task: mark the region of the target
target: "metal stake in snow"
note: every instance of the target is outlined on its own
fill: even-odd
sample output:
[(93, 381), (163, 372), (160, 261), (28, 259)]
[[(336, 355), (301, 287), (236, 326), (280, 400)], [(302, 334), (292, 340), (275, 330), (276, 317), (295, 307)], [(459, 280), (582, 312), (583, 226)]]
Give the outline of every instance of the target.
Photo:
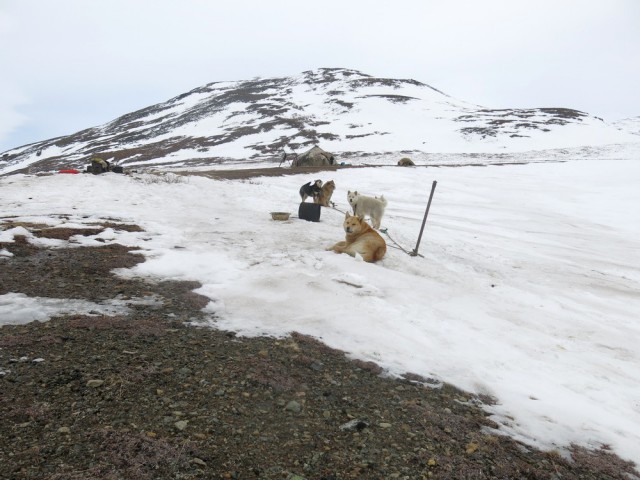
[(418, 238), (415, 249), (409, 254), (412, 256), (418, 256), (418, 250), (421, 240), (427, 218), (432, 200), (434, 193), (436, 187), (437, 181), (433, 181), (431, 191), (426, 209)]

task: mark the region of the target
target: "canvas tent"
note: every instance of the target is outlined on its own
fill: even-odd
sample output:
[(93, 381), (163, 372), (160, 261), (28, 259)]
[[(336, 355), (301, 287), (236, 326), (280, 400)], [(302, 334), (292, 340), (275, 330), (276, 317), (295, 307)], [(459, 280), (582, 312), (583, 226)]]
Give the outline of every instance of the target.
[(292, 162), (292, 167), (313, 166), (319, 166), (336, 165), (336, 161), (334, 155), (326, 151), (315, 145), (314, 147), (300, 155)]

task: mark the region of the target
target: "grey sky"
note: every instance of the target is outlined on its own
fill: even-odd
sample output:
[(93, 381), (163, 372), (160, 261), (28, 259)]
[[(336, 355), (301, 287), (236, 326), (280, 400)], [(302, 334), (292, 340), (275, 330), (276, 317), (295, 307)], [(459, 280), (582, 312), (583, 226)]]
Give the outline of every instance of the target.
[(488, 107), (571, 107), (611, 120), (640, 115), (640, 0), (631, 0), (366, 0), (303, 2), (296, 0), (230, 0), (0, 0), (0, 151), (95, 126), (129, 112), (168, 99), (209, 82), (292, 75), (318, 67), (347, 67), (378, 76), (417, 79), (454, 97)]

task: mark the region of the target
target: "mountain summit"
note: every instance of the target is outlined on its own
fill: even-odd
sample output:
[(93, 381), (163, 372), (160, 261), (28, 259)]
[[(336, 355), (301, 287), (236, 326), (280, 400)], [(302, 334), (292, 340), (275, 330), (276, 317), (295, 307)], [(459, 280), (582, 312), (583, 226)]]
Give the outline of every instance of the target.
[(199, 166), (238, 160), (255, 162), (276, 161), (283, 152), (300, 152), (318, 144), (329, 151), (351, 157), (389, 152), (499, 153), (637, 141), (637, 137), (584, 112), (565, 108), (490, 109), (455, 99), (428, 85), (412, 79), (377, 78), (354, 70), (339, 68), (322, 68), (291, 77), (263, 78), (241, 81), (211, 83), (161, 103), (122, 116), (106, 124), (69, 135), (31, 144), (5, 152), (0, 158), (0, 173), (16, 172), (31, 167), (37, 170), (50, 170), (62, 167), (82, 167), (91, 155), (99, 154), (125, 165)]

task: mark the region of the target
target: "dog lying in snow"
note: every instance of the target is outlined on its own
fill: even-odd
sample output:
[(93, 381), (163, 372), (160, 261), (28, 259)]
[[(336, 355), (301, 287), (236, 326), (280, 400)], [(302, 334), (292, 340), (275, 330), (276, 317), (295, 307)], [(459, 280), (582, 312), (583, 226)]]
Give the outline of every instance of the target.
[(314, 198), (320, 194), (323, 184), (322, 180), (317, 179), (313, 183), (309, 182), (301, 187), (299, 191), (300, 196), (303, 203), (308, 197)]
[(384, 212), (387, 205), (387, 202), (384, 196), (378, 197), (371, 197), (360, 194), (356, 191), (352, 192), (348, 190), (347, 198), (349, 203), (352, 208), (355, 215), (363, 217), (367, 215), (371, 218), (372, 225), (375, 229), (379, 229)]
[(343, 225), (346, 234), (345, 240), (337, 243), (328, 249), (338, 253), (346, 253), (355, 257), (357, 253), (362, 256), (363, 260), (367, 262), (375, 262), (383, 258), (386, 252), (386, 244), (383, 238), (365, 222), (361, 216), (350, 215), (347, 211)]

